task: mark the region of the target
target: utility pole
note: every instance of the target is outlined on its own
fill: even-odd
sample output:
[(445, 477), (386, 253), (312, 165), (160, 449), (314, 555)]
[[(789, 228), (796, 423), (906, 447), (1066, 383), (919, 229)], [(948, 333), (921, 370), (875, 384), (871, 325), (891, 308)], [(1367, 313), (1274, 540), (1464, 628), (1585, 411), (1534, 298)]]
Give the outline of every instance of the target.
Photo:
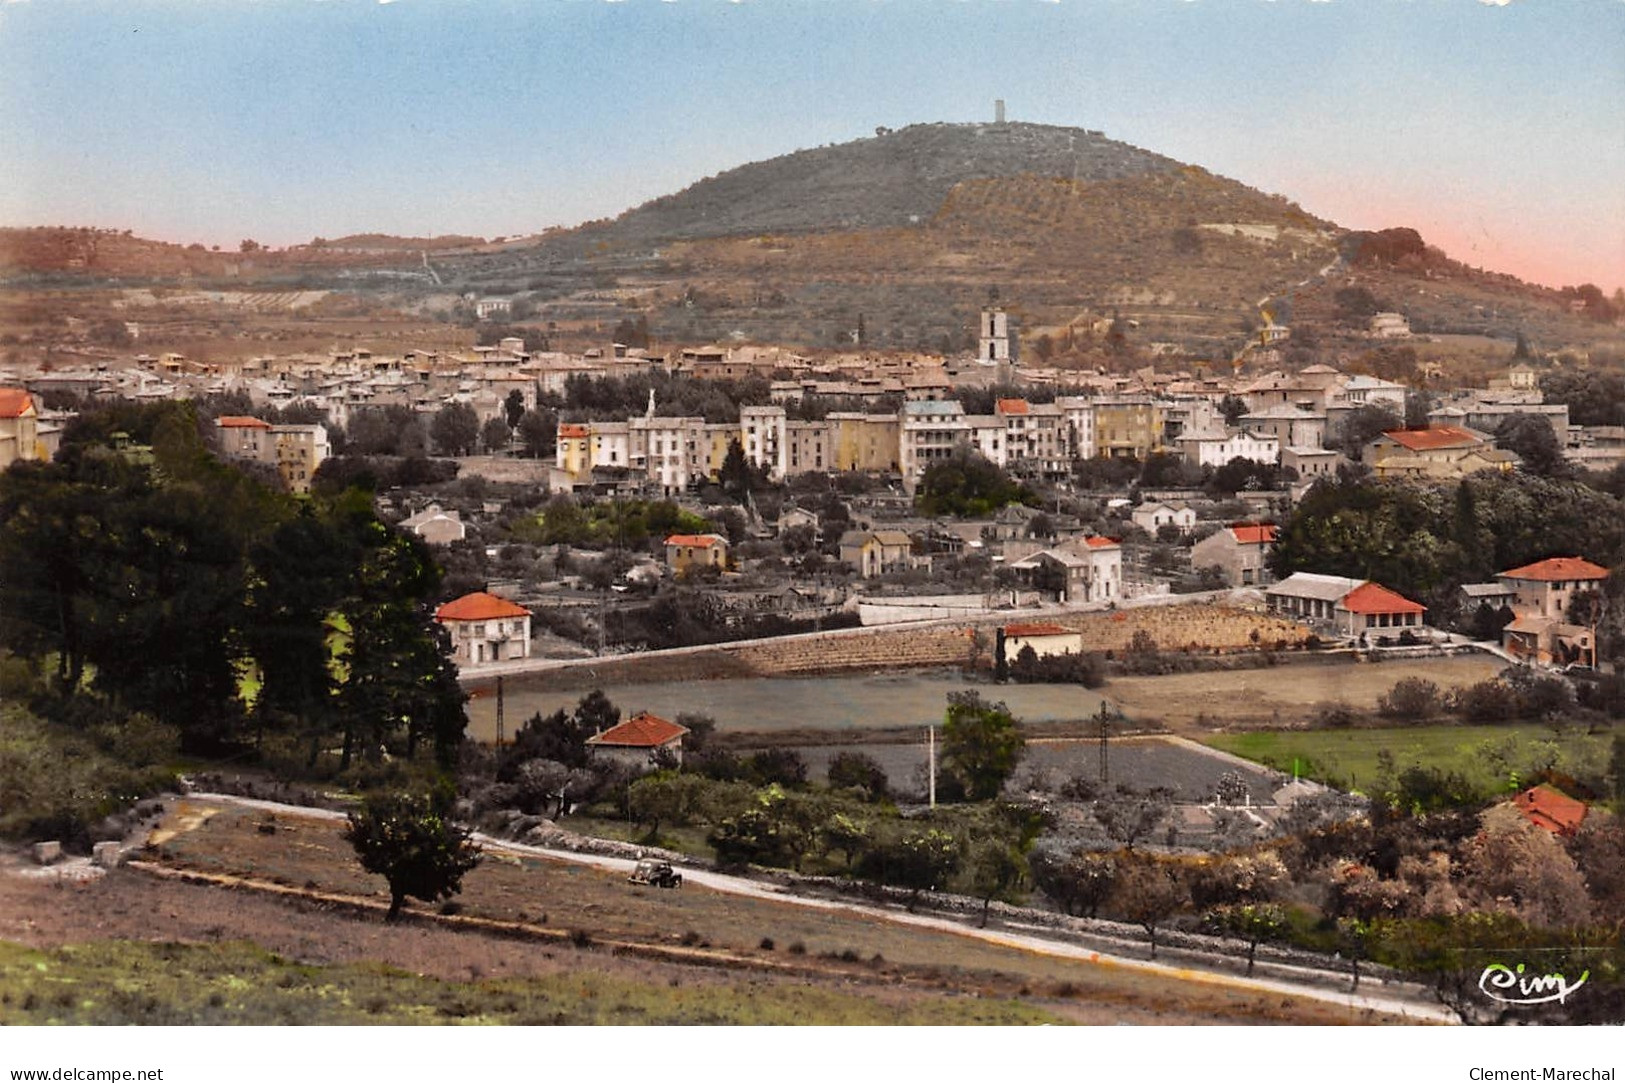
[(930, 808), (935, 809), (937, 804), (936, 795), (936, 771), (934, 726), (927, 725), (928, 739), (928, 799)]
[(496, 719), (495, 723), (496, 743), (499, 748), (504, 740), (504, 695), (503, 678), (499, 675), (496, 681)]
[(1109, 782), (1109, 717), (1104, 699), (1097, 713), (1097, 719), (1099, 723), (1099, 780), (1103, 785)]

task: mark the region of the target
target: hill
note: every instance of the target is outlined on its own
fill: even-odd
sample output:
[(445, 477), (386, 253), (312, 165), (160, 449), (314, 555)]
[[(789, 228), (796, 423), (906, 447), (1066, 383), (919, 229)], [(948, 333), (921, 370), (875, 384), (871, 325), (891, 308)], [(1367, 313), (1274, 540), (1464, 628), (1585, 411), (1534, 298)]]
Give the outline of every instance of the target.
[[(1287, 199), (1084, 129), (1018, 124), (924, 124), (739, 166), (608, 219), (522, 238), (352, 236), (273, 251), (217, 252), (147, 241), (103, 230), (0, 230), (0, 275), (61, 278), (218, 280), (285, 288), (393, 291), (407, 309), (445, 311), (450, 291), (526, 293), (533, 318), (602, 338), (624, 320), (643, 320), (662, 341), (753, 340), (810, 346), (851, 345), (861, 325), (866, 346), (954, 351), (968, 348), (976, 310), (996, 296), (1041, 357), (1082, 363), (1141, 363), (1152, 353), (1228, 359), (1268, 309), (1277, 322), (1291, 322), (1301, 349), (1357, 350), (1361, 306), (1404, 312), (1418, 331), (1512, 342), (1521, 331), (1540, 349), (1575, 345), (1621, 352), (1611, 317), (1594, 306), (1575, 314), (1574, 296), (1463, 266), (1404, 228), (1357, 234), (1308, 213)], [(1115, 355), (1102, 331), (1110, 324), (1119, 333)]]

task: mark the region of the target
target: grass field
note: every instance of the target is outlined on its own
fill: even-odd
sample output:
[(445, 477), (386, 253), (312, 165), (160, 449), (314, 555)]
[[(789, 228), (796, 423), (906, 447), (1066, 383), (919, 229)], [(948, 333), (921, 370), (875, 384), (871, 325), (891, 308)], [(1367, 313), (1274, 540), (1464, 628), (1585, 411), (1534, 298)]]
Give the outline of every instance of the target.
[(43, 953), (0, 941), (0, 1024), (145, 1025), (297, 1025), (506, 1024), (529, 1025), (776, 1025), (809, 1023), (859, 1025), (1008, 1025), (1064, 1022), (1049, 1011), (1016, 1001), (965, 997), (915, 998), (899, 1004), (856, 992), (788, 983), (759, 983), (745, 996), (728, 984), (672, 981), (660, 983), (585, 970), (531, 978), (446, 981), (366, 962), (316, 966), (296, 963), (248, 943), (190, 944), (113, 941), (70, 946)]
[(1135, 722), (1161, 723), (1180, 733), (1232, 726), (1278, 728), (1306, 721), (1324, 704), (1345, 703), (1359, 710), (1372, 710), (1398, 680), (1408, 677), (1424, 677), (1445, 689), (1477, 683), (1498, 674), (1506, 663), (1489, 656), (1477, 654), (1443, 658), (1358, 662), (1346, 656), (1322, 659), (1296, 659), (1270, 668), (1113, 678), (1103, 690)]
[(1625, 732), (1625, 726), (1591, 734), (1574, 728), (1556, 735), (1548, 726), (1532, 725), (1464, 726), (1437, 725), (1399, 728), (1298, 731), (1266, 731), (1205, 735), (1199, 739), (1211, 746), (1290, 773), (1295, 768), (1306, 777), (1361, 791), (1375, 784), (1380, 772), (1379, 752), (1391, 753), (1396, 772), (1415, 765), (1459, 772), (1487, 793), (1512, 789), (1512, 771), (1525, 776), (1546, 765), (1575, 776), (1599, 773), (1606, 765), (1613, 735)]

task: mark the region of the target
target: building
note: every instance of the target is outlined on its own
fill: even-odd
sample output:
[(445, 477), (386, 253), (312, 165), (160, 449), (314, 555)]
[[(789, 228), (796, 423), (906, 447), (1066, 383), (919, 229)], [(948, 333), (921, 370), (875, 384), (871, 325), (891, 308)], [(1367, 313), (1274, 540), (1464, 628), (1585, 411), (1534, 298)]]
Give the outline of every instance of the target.
[(278, 424), (271, 427), (271, 434), (275, 448), (275, 464), (284, 484), (290, 492), (298, 494), (308, 493), (315, 473), (330, 455), (330, 444), (326, 426), (319, 424)]
[(1582, 825), (1588, 813), (1588, 805), (1547, 784), (1541, 784), (1514, 795), (1513, 804), (1529, 822), (1555, 835), (1570, 836), (1576, 833)]
[(223, 415), (216, 418), (216, 437), (221, 454), (227, 458), (270, 463), (275, 461), (275, 444), (271, 424), (259, 418), (248, 416)]
[(1583, 591), (1602, 591), (1609, 570), (1579, 557), (1554, 557), (1497, 574), (1496, 579), (1513, 593), (1509, 604), (1516, 618), (1503, 630), (1503, 645), (1509, 654), (1527, 661), (1548, 664), (1596, 664), (1595, 626), (1573, 622), (1572, 601)]
[(709, 568), (725, 569), (728, 561), (728, 541), (726, 537), (716, 534), (679, 534), (666, 537), (665, 544), (666, 565), (676, 574), (681, 575), (694, 570)]
[(47, 461), (49, 458), (41, 444), (39, 433), (38, 412), (28, 391), (21, 388), (0, 388), (0, 471), (19, 460), (32, 460)]
[(1373, 582), (1344, 577), (1298, 572), (1265, 589), (1266, 602), (1271, 612), (1305, 622), (1353, 639), (1364, 637), (1386, 638), (1396, 631), (1419, 630), (1423, 625), (1425, 607)]
[(403, 529), (411, 532), (431, 544), (442, 545), (464, 540), (466, 536), (466, 524), (461, 521), (459, 511), (443, 511), (439, 504), (431, 503), (426, 509), (401, 521), (398, 525)]
[(1409, 338), (1412, 332), (1407, 317), (1401, 313), (1389, 312), (1377, 312), (1370, 317), (1368, 326), (1370, 336), (1374, 338)]
[(911, 493), (931, 464), (949, 459), (970, 446), (971, 430), (962, 406), (957, 400), (942, 401), (919, 401), (905, 403), (901, 416), (899, 460), (905, 486)]
[(1089, 536), (1063, 546), (1040, 551), (1008, 565), (1011, 569), (1024, 574), (1040, 589), (1050, 589), (1068, 603), (1114, 602), (1123, 596), (1121, 546), (1115, 539), (1097, 536)]
[(1215, 566), (1220, 569), (1227, 584), (1233, 587), (1264, 585), (1271, 579), (1266, 560), (1278, 538), (1278, 527), (1272, 524), (1257, 524), (1237, 523), (1226, 527), (1195, 544), (1192, 549), (1192, 567), (1198, 569)]
[(1155, 536), (1162, 527), (1171, 525), (1177, 528), (1182, 535), (1190, 532), (1195, 526), (1196, 516), (1194, 509), (1182, 503), (1166, 503), (1159, 502), (1138, 506), (1131, 514), (1131, 519), (1135, 525)]
[(1277, 404), (1253, 410), (1239, 419), (1240, 428), (1256, 437), (1273, 437), (1279, 447), (1320, 448), (1324, 446), (1328, 420), (1323, 408), (1311, 410), (1296, 404)]
[(896, 530), (867, 531), (847, 531), (840, 539), (839, 559), (856, 569), (861, 578), (873, 578), (891, 571), (904, 570), (911, 566), (912, 541), (906, 533)]
[(690, 732), (688, 728), (643, 711), (609, 729), (587, 738), (586, 743), (594, 757), (619, 762), (633, 768), (646, 769), (658, 766), (660, 759), (668, 757), (677, 764), (682, 764), (682, 739)]
[(1031, 647), (1038, 658), (1058, 655), (1082, 653), (1082, 636), (1080, 632), (1072, 631), (1054, 623), (1021, 623), (1007, 625), (1000, 629), (1000, 638), (1005, 661), (1012, 663), (1025, 647)]
[(435, 612), (435, 619), (447, 627), (452, 640), (454, 657), (461, 666), (528, 658), (530, 653), (531, 614), (521, 606), (486, 592), (474, 592), (444, 604)]
[(1509, 471), (1517, 461), (1516, 456), (1494, 448), (1482, 434), (1469, 429), (1447, 425), (1435, 425), (1424, 429), (1387, 431), (1366, 444), (1362, 453), (1362, 461), (1371, 468), (1378, 478), (1412, 478), (1430, 480), (1456, 480), (1482, 470)]
[(1237, 458), (1268, 464), (1275, 464), (1280, 456), (1282, 446), (1278, 438), (1272, 434), (1243, 430), (1236, 432), (1189, 432), (1181, 434), (1173, 441), (1185, 462), (1204, 467), (1220, 467)]
[(1134, 458), (1144, 460), (1152, 454), (1163, 450), (1164, 420), (1162, 408), (1148, 398), (1104, 398), (1096, 401), (1094, 411), (1095, 455), (1099, 457)]
[(1008, 365), (1012, 360), (1007, 313), (998, 308), (984, 309), (980, 315), (979, 329), (978, 360)]
[(1325, 448), (1288, 447), (1281, 449), (1280, 465), (1295, 471), (1300, 482), (1312, 482), (1323, 478), (1335, 480), (1341, 467), (1349, 462), (1341, 453)]

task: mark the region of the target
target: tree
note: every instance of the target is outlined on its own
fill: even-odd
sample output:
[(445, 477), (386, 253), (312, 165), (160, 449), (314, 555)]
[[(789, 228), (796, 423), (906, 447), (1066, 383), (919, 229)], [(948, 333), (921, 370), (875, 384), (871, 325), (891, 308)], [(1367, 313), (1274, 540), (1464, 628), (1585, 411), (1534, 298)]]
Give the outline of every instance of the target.
[(943, 767), (959, 784), (968, 799), (974, 801), (991, 799), (997, 796), (1024, 754), (1026, 744), (1019, 731), (1019, 724), (1004, 703), (987, 704), (975, 690), (948, 693), (948, 707), (943, 732)]
[(430, 436), (440, 453), (456, 457), (471, 454), (475, 447), (480, 433), (478, 417), (472, 406), (464, 403), (451, 403), (441, 408), (435, 415), (430, 426)]
[(889, 794), (888, 776), (885, 770), (875, 758), (863, 752), (841, 751), (832, 758), (827, 769), (827, 781), (832, 790), (855, 790), (867, 801), (884, 800)]
[(1228, 392), (1220, 402), (1218, 408), (1227, 425), (1234, 426), (1239, 424), (1241, 418), (1250, 412), (1249, 407), (1246, 400)]
[(518, 388), (510, 391), (504, 401), (503, 416), (510, 429), (516, 428), (526, 412), (523, 393)]
[(1543, 477), (1559, 478), (1568, 476), (1571, 472), (1562, 447), (1550, 422), (1541, 415), (1518, 412), (1507, 416), (1496, 429), (1495, 442), (1498, 447), (1518, 455), (1524, 470)]
[(1034, 500), (1032, 492), (1014, 481), (1004, 470), (978, 454), (967, 450), (959, 450), (949, 459), (934, 461), (927, 467), (917, 490), (916, 502), (921, 512), (927, 515), (951, 515), (969, 518), (986, 516), (1013, 502), (1026, 502)]
[(1350, 412), (1345, 419), (1336, 439), (1327, 441), (1327, 446), (1334, 446), (1344, 451), (1350, 458), (1359, 459), (1366, 444), (1387, 431), (1399, 430), (1403, 427), (1403, 418), (1387, 405), (1363, 405)]
[(551, 413), (543, 411), (528, 411), (520, 418), (516, 427), (523, 454), (526, 458), (546, 458), (553, 455), (556, 447), (557, 425)]
[(1400, 680), (1386, 693), (1379, 698), (1378, 712), (1385, 717), (1419, 721), (1425, 721), (1440, 712), (1444, 702), (1444, 696), (1437, 684), (1422, 677), (1407, 677)]
[(873, 847), (866, 853), (862, 868), (866, 875), (881, 882), (909, 889), (908, 908), (912, 911), (920, 893), (926, 890), (937, 890), (946, 885), (960, 864), (961, 856), (958, 840), (949, 833), (933, 827), (909, 831)]
[(488, 453), (496, 453), (506, 448), (511, 440), (512, 433), (508, 423), (501, 415), (487, 420), (481, 428), (480, 433), (480, 442)]
[(1141, 791), (1120, 783), (1115, 794), (1095, 801), (1092, 807), (1093, 814), (1110, 837), (1131, 852), (1138, 841), (1150, 835), (1167, 818), (1173, 807), (1173, 790), (1160, 786)]
[(407, 897), (432, 903), (460, 893), (462, 877), (479, 863), (480, 851), (469, 830), (450, 821), (451, 789), (446, 786), (427, 796), (384, 794), (368, 797), (361, 811), (349, 813), (345, 836), (354, 848), (364, 869), (387, 879), (392, 902), (385, 921), (396, 922)]
[(1109, 856), (1078, 850), (1067, 856), (1050, 851), (1039, 850), (1030, 855), (1029, 866), (1036, 886), (1065, 913), (1071, 916), (1095, 917), (1099, 907), (1110, 895), (1117, 876), (1117, 863)]
[(1119, 872), (1113, 893), (1113, 907), (1123, 918), (1144, 928), (1148, 935), (1151, 959), (1156, 957), (1156, 928), (1183, 906), (1187, 898), (1186, 890), (1176, 877), (1158, 861), (1137, 860), (1127, 863)]
[(991, 902), (996, 898), (1006, 901), (1016, 901), (1015, 891), (1025, 879), (1027, 863), (1021, 850), (1005, 838), (995, 836), (979, 839), (973, 844), (968, 862), (972, 889), (983, 904), (978, 927), (986, 928)]
[(1219, 908), (1208, 917), (1210, 925), (1223, 933), (1237, 937), (1247, 943), (1247, 976), (1253, 976), (1256, 950), (1260, 940), (1277, 938), (1287, 927), (1285, 912), (1281, 906), (1272, 903), (1256, 904), (1249, 903)]

